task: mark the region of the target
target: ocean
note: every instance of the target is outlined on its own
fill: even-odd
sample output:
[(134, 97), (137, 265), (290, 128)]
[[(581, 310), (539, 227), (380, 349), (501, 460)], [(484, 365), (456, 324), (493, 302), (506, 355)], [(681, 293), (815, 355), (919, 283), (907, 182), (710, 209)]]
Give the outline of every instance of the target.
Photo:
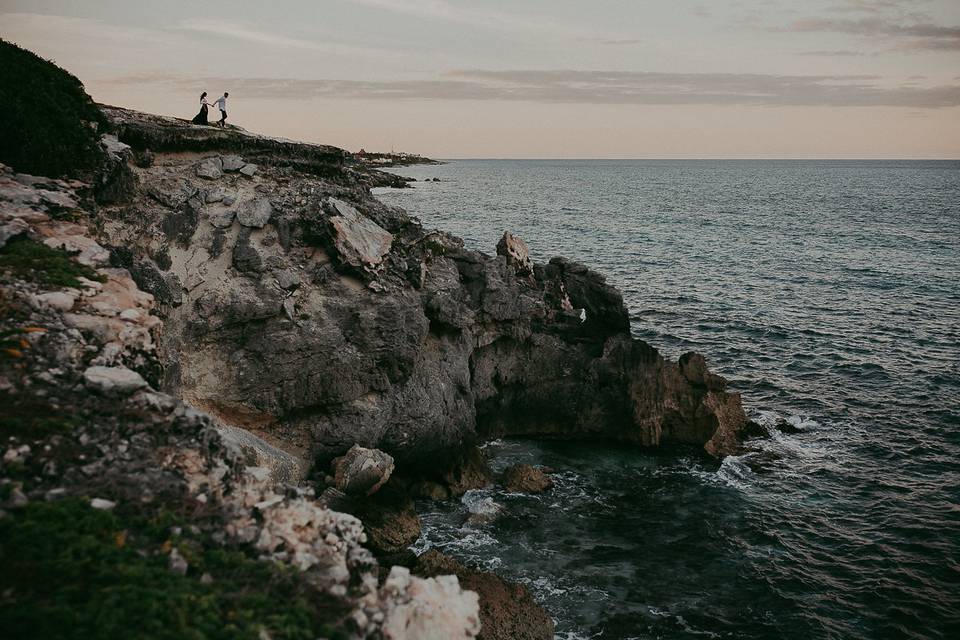
[[(554, 467), (558, 486), (541, 496), (508, 494), (496, 489), (472, 491), (458, 501), (419, 504), (425, 529), (416, 549), (433, 547), (527, 585), (556, 621), (560, 639), (695, 638), (960, 638), (960, 161), (531, 161), (470, 160), (392, 170), (419, 180), (408, 190), (377, 190), (378, 197), (419, 217), (425, 224), (462, 236), (468, 247), (491, 253), (505, 229), (525, 239), (538, 262), (561, 254), (598, 270), (623, 292), (635, 333), (672, 359), (691, 349), (704, 353), (713, 370), (728, 378), (754, 419), (769, 425), (783, 419), (791, 428), (751, 443), (756, 451), (717, 462), (693, 450), (648, 450), (601, 443), (495, 441), (485, 447), (496, 470), (520, 461)], [(507, 508), (506, 515), (483, 527), (464, 526), (467, 514), (492, 509), (495, 502)]]

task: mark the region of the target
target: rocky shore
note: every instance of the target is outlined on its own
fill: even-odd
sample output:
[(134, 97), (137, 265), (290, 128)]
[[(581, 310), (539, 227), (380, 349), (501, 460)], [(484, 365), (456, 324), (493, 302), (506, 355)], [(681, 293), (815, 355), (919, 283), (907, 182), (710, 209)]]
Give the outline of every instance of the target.
[[(10, 546), (44, 518), (77, 519), (87, 552), (109, 554), (99, 579), (123, 581), (134, 564), (150, 585), (232, 601), (234, 609), (209, 611), (211, 619), (234, 619), (235, 637), (552, 638), (552, 622), (526, 590), (432, 552), (417, 559), (408, 549), (421, 533), (412, 498), (448, 499), (494, 481), (477, 445), (493, 437), (604, 438), (639, 445), (693, 445), (716, 457), (736, 452), (751, 427), (738, 398), (695, 352), (672, 362), (632, 335), (621, 294), (599, 274), (565, 257), (535, 265), (523, 240), (506, 233), (492, 255), (465, 249), (462, 242), (374, 199), (369, 189), (402, 180), (352, 164), (343, 150), (103, 106), (110, 133), (102, 134), (103, 168), (84, 181), (37, 178), (0, 165), (0, 395), (4, 409), (0, 474), (0, 552), (7, 567), (0, 616), (21, 633), (38, 619), (16, 613), (36, 600), (39, 574), (54, 578), (63, 567)], [(512, 491), (547, 492), (552, 484), (544, 469), (512, 468), (500, 481)], [(244, 587), (247, 573), (273, 584), (290, 620), (267, 614), (278, 604), (253, 599)], [(95, 590), (45, 622), (54, 626), (84, 617), (75, 609), (100, 605)], [(68, 535), (60, 546), (81, 543)]]

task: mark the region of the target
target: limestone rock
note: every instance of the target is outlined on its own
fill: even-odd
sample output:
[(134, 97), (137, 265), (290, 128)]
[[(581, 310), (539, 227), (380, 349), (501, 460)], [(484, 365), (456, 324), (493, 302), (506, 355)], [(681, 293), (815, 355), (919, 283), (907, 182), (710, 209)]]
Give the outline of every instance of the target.
[(393, 235), (371, 220), (363, 215), (351, 205), (335, 198), (329, 198), (329, 204), (338, 215), (334, 215), (330, 219), (334, 237), (334, 246), (343, 261), (351, 266), (371, 268), (379, 265), (390, 251), (393, 240)]
[(129, 369), (121, 367), (92, 366), (85, 370), (84, 375), (86, 386), (92, 390), (105, 394), (128, 395), (140, 389), (148, 386), (145, 380), (137, 373)]
[(502, 478), (502, 484), (507, 491), (521, 493), (541, 493), (553, 487), (553, 481), (542, 469), (526, 464), (517, 464), (509, 467), (504, 471)]
[(256, 228), (260, 228), (266, 225), (270, 218), (273, 212), (273, 208), (268, 198), (259, 197), (243, 203), (237, 212), (237, 219), (243, 226)]
[(469, 568), (436, 550), (429, 550), (419, 557), (413, 570), (414, 574), (425, 577), (449, 574), (457, 576), (461, 588), (470, 590), (478, 595), (481, 626), (481, 637), (485, 640), (552, 640), (554, 636), (554, 625), (550, 616), (536, 601), (527, 587), (509, 582), (492, 573)]
[(221, 159), (218, 157), (203, 159), (196, 167), (196, 176), (210, 180), (215, 180), (221, 178), (223, 174), (223, 165)]
[(394, 566), (381, 589), (381, 599), (385, 602), (382, 635), (387, 640), (456, 640), (476, 638), (481, 630), (478, 597), (474, 592), (461, 590), (457, 577), (448, 575), (425, 579), (410, 576), (409, 568)]
[(394, 461), (392, 456), (376, 449), (368, 449), (355, 444), (345, 455), (336, 459), (332, 463), (332, 468), (334, 475), (334, 482), (337, 488), (349, 494), (360, 494), (371, 495), (381, 488), (390, 477), (394, 469)]
[(507, 231), (503, 235), (496, 248), (497, 254), (506, 257), (507, 261), (513, 268), (518, 276), (523, 277), (529, 276), (533, 274), (533, 263), (529, 253), (529, 249), (526, 243), (518, 237)]

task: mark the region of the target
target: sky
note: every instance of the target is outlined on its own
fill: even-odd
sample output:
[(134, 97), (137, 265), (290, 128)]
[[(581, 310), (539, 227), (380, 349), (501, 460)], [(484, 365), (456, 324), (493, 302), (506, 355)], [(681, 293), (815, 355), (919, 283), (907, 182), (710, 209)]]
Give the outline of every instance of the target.
[(0, 37), (25, 47), (77, 74), (96, 101), (190, 119), (195, 114), (201, 90), (216, 96), (228, 90), (230, 122), (261, 133), (358, 149), (409, 151), (437, 158), (960, 158), (960, 0), (314, 0), (151, 2), (132, 0), (0, 0)]

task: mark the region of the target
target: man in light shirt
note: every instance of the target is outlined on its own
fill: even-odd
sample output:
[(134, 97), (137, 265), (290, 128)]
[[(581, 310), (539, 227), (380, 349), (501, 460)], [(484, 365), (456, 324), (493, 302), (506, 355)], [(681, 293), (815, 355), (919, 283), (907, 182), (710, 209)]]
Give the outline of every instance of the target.
[(226, 101), (230, 93), (226, 92), (221, 97), (216, 100), (214, 104), (219, 108), (221, 115), (221, 119), (217, 123), (219, 126), (224, 127), (226, 123), (227, 116), (226, 107)]

